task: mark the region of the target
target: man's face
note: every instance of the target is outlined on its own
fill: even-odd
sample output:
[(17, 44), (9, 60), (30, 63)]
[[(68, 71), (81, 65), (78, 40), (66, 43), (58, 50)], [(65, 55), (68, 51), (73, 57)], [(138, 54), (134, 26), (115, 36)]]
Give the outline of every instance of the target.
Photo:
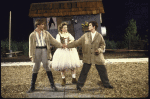
[(37, 25), (38, 29), (43, 30), (44, 28), (44, 23), (40, 24), (42, 25)]
[(93, 31), (91, 30), (95, 29), (95, 25), (93, 28), (92, 23), (89, 23), (88, 30)]

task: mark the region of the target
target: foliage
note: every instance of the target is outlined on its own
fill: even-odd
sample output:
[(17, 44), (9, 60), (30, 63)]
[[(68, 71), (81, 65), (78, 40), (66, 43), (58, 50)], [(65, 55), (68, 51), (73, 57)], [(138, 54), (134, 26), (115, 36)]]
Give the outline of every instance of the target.
[(29, 50), (29, 42), (23, 42), (23, 49), (24, 55), (28, 56)]
[[(28, 56), (29, 48), (29, 42), (24, 41), (20, 42), (15, 41), (11, 41), (11, 49), (13, 52), (16, 51), (23, 51), (23, 54), (27, 56)], [(9, 40), (7, 39), (5, 40), (1, 40), (1, 50), (2, 48), (1, 53), (3, 52), (7, 53), (9, 50)], [(6, 51), (3, 50), (4, 48), (5, 50)]]
[(116, 47), (117, 44), (113, 41), (111, 41), (108, 39), (105, 40), (106, 45), (106, 49), (117, 49), (117, 45)]
[(123, 49), (127, 47), (125, 46), (127, 46), (125, 41), (117, 41), (116, 44), (117, 49)]
[(82, 29), (83, 28), (88, 26), (88, 22), (85, 21), (85, 24), (80, 24), (82, 25)]
[(125, 36), (125, 40), (126, 44), (124, 44), (130, 48), (136, 45), (135, 41), (136, 42), (138, 42), (140, 39), (141, 41), (141, 39), (137, 33), (137, 29), (136, 22), (134, 19), (131, 19), (128, 24), (128, 26), (125, 30), (126, 32)]

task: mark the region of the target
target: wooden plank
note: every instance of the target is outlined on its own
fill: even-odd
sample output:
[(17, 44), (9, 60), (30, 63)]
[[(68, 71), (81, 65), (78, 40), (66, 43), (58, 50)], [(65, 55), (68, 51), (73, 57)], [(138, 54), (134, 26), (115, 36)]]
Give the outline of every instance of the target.
[(43, 4), (56, 3), (68, 3), (81, 2), (88, 2), (99, 1), (103, 1), (101, 0), (73, 0), (71, 1), (60, 1), (52, 2), (48, 2), (36, 3), (31, 3), (34, 4)]
[(87, 7), (86, 6), (86, 2), (80, 2), (80, 4), (81, 8)]
[(90, 3), (92, 2), (87, 2), (86, 4), (86, 8), (89, 8), (90, 7)]
[(55, 14), (56, 13), (59, 12), (59, 9), (54, 9)]
[(96, 10), (95, 10), (91, 12), (94, 14), (97, 14)]
[(74, 11), (79, 11), (79, 8), (72, 8), (71, 11), (76, 12)]
[(68, 9), (59, 9), (59, 12), (70, 12), (72, 10)]
[(42, 10), (38, 10), (38, 14), (42, 14)]
[(95, 8), (85, 8), (87, 12), (88, 11), (93, 11), (97, 9)]
[(85, 11), (87, 9), (85, 8), (78, 8), (80, 12), (81, 11)]
[(11, 54), (20, 53), (18, 52), (13, 52), (9, 53), (5, 53), (7, 54)]
[(72, 5), (71, 3), (67, 3), (68, 10), (69, 9), (71, 9)]
[(49, 13), (44, 13), (43, 16), (48, 17), (49, 17)]
[(59, 9), (59, 3), (53, 3), (53, 9)]
[(72, 8), (77, 8), (77, 2), (72, 2), (74, 3), (70, 3), (72, 4)]
[(81, 11), (81, 14), (84, 15), (86, 14), (86, 11)]
[(93, 7), (94, 3), (92, 1), (90, 4), (90, 7)]
[(81, 15), (77, 12), (72, 13), (75, 15), (79, 15), (77, 14)]
[(77, 2), (77, 7), (80, 8), (81, 6), (81, 2)]
[(104, 51), (108, 51), (121, 52), (125, 52), (132, 51), (130, 52), (134, 51), (132, 52), (136, 51), (140, 52), (149, 51), (147, 50), (133, 50), (121, 49), (107, 49)]
[(92, 12), (90, 11), (86, 11), (87, 14), (90, 14)]
[(100, 3), (102, 2), (97, 2), (96, 6), (97, 4), (97, 8), (98, 7), (104, 6)]
[(64, 3), (64, 9), (68, 9), (69, 8), (69, 4), (68, 3)]
[(49, 6), (50, 9), (54, 8), (53, 7), (52, 3), (50, 3)]

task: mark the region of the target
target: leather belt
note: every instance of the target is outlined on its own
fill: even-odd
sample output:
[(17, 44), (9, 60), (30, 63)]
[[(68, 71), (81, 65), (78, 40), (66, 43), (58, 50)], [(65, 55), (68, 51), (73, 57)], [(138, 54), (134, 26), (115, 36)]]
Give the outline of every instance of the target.
[(44, 48), (48, 48), (45, 46), (40, 46), (42, 47), (36, 46), (36, 48), (43, 49)]

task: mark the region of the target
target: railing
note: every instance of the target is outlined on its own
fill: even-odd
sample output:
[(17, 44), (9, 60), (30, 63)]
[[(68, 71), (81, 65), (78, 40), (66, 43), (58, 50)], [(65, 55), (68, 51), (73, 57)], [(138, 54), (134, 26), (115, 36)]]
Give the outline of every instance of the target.
[(104, 51), (108, 51), (119, 52), (147, 52), (149, 50), (134, 50), (122, 49), (107, 49)]

